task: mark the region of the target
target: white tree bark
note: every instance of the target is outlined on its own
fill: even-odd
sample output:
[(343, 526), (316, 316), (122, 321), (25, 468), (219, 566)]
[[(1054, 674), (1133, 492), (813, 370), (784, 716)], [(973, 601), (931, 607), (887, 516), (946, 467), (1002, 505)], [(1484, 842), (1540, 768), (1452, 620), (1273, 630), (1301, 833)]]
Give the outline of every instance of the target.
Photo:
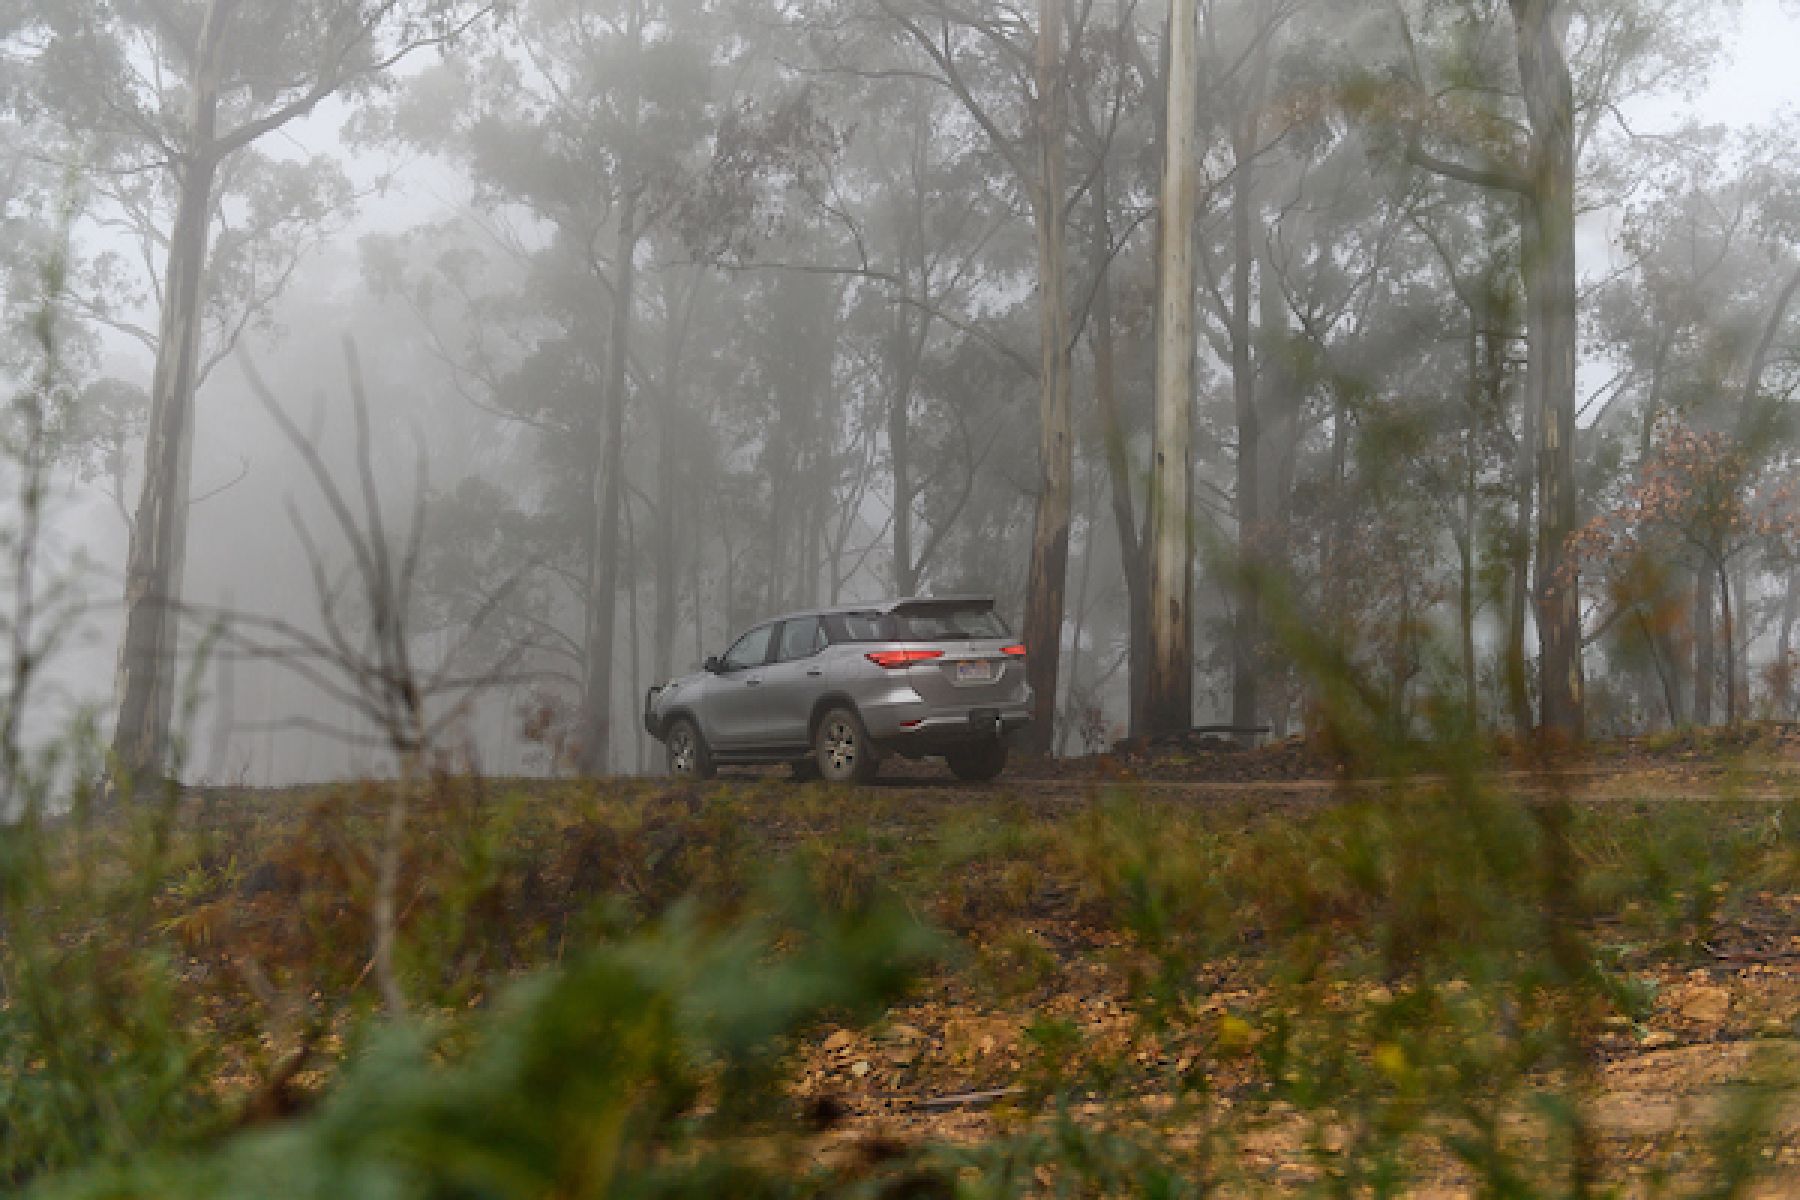
[(1169, 64), (1167, 74), (1167, 133), (1162, 174), (1159, 231), (1159, 285), (1150, 533), (1150, 660), (1146, 718), (1151, 733), (1184, 732), (1191, 724), (1191, 611), (1193, 564), (1191, 430), (1194, 343), (1193, 222), (1196, 183), (1194, 146), (1198, 80), (1196, 0), (1173, 0), (1169, 31)]

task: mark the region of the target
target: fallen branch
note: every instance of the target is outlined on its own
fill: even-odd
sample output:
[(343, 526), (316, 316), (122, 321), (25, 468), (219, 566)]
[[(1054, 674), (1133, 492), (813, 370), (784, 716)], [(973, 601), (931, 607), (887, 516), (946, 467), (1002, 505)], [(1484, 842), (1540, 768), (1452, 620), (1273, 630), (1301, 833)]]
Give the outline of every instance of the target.
[(918, 1098), (913, 1103), (913, 1108), (920, 1110), (935, 1110), (968, 1107), (980, 1107), (989, 1105), (1015, 1095), (1022, 1094), (1025, 1089), (1015, 1086), (964, 1092)]

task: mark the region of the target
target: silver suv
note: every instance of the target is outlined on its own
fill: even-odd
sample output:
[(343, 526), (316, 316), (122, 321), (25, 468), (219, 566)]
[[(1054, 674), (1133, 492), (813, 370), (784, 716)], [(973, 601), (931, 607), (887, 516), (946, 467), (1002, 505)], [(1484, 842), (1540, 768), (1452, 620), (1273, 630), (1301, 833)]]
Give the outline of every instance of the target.
[(666, 745), (669, 772), (677, 777), (708, 778), (718, 765), (789, 762), (799, 777), (820, 777), (833, 782), (868, 782), (887, 752), (912, 758), (943, 756), (959, 779), (983, 781), (998, 777), (1007, 759), (1006, 735), (1027, 723), (1033, 693), (1025, 681), (1025, 647), (1012, 638), (989, 597), (943, 597), (799, 612), (759, 624), (740, 637), (723, 656), (707, 658), (703, 671), (651, 689), (645, 699), (644, 727)]

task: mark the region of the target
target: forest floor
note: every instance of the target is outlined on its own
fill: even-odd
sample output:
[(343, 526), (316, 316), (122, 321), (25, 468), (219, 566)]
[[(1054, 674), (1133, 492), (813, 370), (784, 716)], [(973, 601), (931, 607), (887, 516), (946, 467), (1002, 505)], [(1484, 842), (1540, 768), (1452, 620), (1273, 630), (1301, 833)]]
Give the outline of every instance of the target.
[[(1022, 1106), (1031, 1025), (1048, 1014), (1077, 1022), (1088, 1046), (1107, 1045), (1141, 1063), (1187, 1061), (1183, 1047), (1143, 1038), (1118, 951), (1128, 938), (1083, 922), (1073, 909), (1030, 913), (1006, 932), (1007, 939), (1027, 938), (1048, 953), (1043, 984), (1009, 1000), (970, 978), (946, 980), (933, 995), (893, 1011), (889, 1026), (870, 1035), (836, 1031), (809, 1048), (800, 1093), (838, 1097), (852, 1116), (846, 1133), (979, 1142), (1032, 1117)], [(1585, 1096), (1609, 1178), (1633, 1181), (1631, 1194), (1655, 1194), (1650, 1180), (1680, 1171), (1737, 1087), (1756, 1074), (1774, 1050), (1791, 1057), (1800, 1037), (1800, 893), (1777, 889), (1744, 894), (1697, 945), (1662, 948), (1635, 963), (1640, 978), (1653, 981), (1654, 1006), (1638, 1020), (1613, 1015), (1593, 1041), (1593, 1068)], [(1605, 762), (1566, 765), (1554, 783), (1532, 770), (1499, 770), (1489, 778), (1509, 794), (1528, 797), (1563, 791), (1583, 807), (1626, 805), (1640, 813), (1665, 805), (1785, 805), (1800, 796), (1800, 744), (1783, 740), (1777, 752), (1723, 761), (1709, 750), (1679, 743), (1618, 746)], [(1357, 787), (1311, 767), (1295, 745), (1251, 753), (1214, 750), (1186, 762), (1105, 758), (1048, 772), (1027, 784), (1033, 806), (1069, 805), (1074, 812), (1096, 802), (1097, 789), (1123, 783), (1162, 803), (1237, 807), (1260, 818), (1331, 803)], [(1315, 1126), (1296, 1112), (1275, 1106), (1236, 1147), (1246, 1176), (1298, 1192), (1317, 1184), (1326, 1172), (1307, 1145)], [(1790, 1099), (1774, 1123), (1778, 1134), (1759, 1152), (1776, 1163), (1769, 1179), (1748, 1195), (1800, 1197), (1800, 1104)], [(1214, 963), (1217, 984), (1199, 1009), (1216, 1017), (1257, 1007), (1257, 985)], [(1443, 1154), (1425, 1153), (1418, 1196), (1475, 1195), (1469, 1175)], [(1256, 1063), (1220, 1069), (1213, 1082), (1224, 1105), (1252, 1090)], [(1120, 1103), (1119, 1093), (1084, 1091), (1076, 1110), (1089, 1119)], [(958, 786), (922, 780), (890, 783), (935, 797)], [(1146, 1084), (1129, 1101), (1154, 1107), (1167, 1100)], [(1758, 818), (1739, 809), (1726, 820), (1754, 825)], [(1200, 1037), (1187, 1050), (1196, 1060), (1205, 1054)], [(979, 952), (992, 953), (993, 943), (977, 934)]]
[[(1111, 1131), (1149, 1129), (1240, 1191), (1303, 1192), (1396, 1120), (1429, 1057), (1500, 1118), (1494, 1137), (1527, 1160), (1552, 1138), (1530, 1099), (1536, 1088), (1578, 1098), (1600, 1174), (1637, 1194), (1723, 1170), (1709, 1144), (1749, 1082), (1800, 1079), (1800, 737), (1787, 727), (1763, 726), (1743, 735), (1614, 742), (1546, 774), (1497, 758), (1472, 784), (1431, 773), (1358, 783), (1298, 739), (1248, 751), (1201, 739), (1015, 768), (991, 787), (960, 784), (935, 765), (890, 763), (880, 784), (850, 793), (788, 782), (785, 772), (746, 772), (690, 788), (659, 781), (446, 781), (415, 805), (401, 891), (407, 971), (444, 1011), (481, 1007), (503, 979), (555, 960), (591, 930), (597, 903), (651, 917), (687, 895), (730, 910), (770, 862), (796, 862), (831, 903), (893, 893), (949, 940), (945, 963), (873, 1026), (819, 1028), (788, 1055), (789, 1094), (816, 1134), (821, 1162), (925, 1141), (973, 1146), (1062, 1119)], [(156, 927), (183, 956), (182, 984), (219, 1051), (218, 1090), (274, 1112), (302, 1107), (331, 1081), (351, 1023), (373, 1006), (367, 936), (383, 784), (273, 792), (210, 789), (183, 799), (181, 868), (156, 899)], [(1490, 1085), (1452, 1043), (1406, 1041), (1404, 1006), (1428, 991), (1447, 1006), (1530, 951), (1533, 826), (1522, 814), (1549, 797), (1569, 800), (1581, 883), (1580, 934), (1637, 999), (1587, 1014), (1575, 1074), (1520, 1058)], [(1418, 1086), (1402, 1140), (1415, 1195), (1474, 1194), (1473, 1168)], [(1800, 1195), (1800, 1094), (1781, 1091), (1753, 1151), (1768, 1178), (1753, 1195)], [(1354, 1102), (1307, 1103), (1305, 1053), (1330, 1058)], [(1457, 805), (1492, 804), (1487, 839), (1523, 839), (1495, 850), (1459, 842)], [(1483, 1010), (1524, 1026), (1532, 984)], [(1490, 926), (1506, 941), (1484, 959), (1453, 941)], [(1367, 863), (1352, 852), (1373, 836), (1393, 842)], [(1299, 1065), (1272, 1050), (1290, 1035)]]
[[(1032, 1026), (1048, 1016), (1077, 1023), (1090, 1054), (1098, 1046), (1145, 1068), (1207, 1058), (1204, 1035), (1187, 1045), (1146, 1036), (1134, 1005), (1128, 935), (1083, 919), (1078, 903), (1050, 900), (1004, 928), (973, 931), (977, 955), (1009, 954), (997, 938), (1042, 949), (1041, 982), (1008, 997), (975, 974), (942, 979), (930, 995), (894, 1010), (886, 1027), (872, 1032), (832, 1031), (807, 1049), (797, 1090), (802, 1096), (829, 1096), (844, 1106), (846, 1139), (871, 1136), (979, 1142), (1034, 1118), (1028, 1103)], [(1633, 968), (1654, 995), (1652, 1007), (1634, 1019), (1611, 1015), (1591, 1042), (1593, 1073), (1583, 1086), (1589, 1115), (1610, 1178), (1627, 1182), (1632, 1194), (1654, 1194), (1656, 1180), (1679, 1176), (1735, 1091), (1778, 1056), (1788, 1070), (1800, 1059), (1800, 892), (1788, 887), (1743, 889), (1692, 943), (1639, 952)], [(1161, 804), (1203, 807), (1218, 821), (1296, 820), (1354, 794), (1394, 790), (1379, 782), (1346, 780), (1327, 757), (1298, 738), (1247, 751), (1215, 737), (1022, 766), (993, 791), (970, 788), (921, 765), (891, 768), (879, 791), (911, 803), (1023, 804), (1053, 820), (1075, 820), (1118, 788)], [(1487, 785), (1512, 798), (1566, 797), (1604, 823), (1615, 805), (1640, 818), (1683, 809), (1718, 810), (1717, 828), (1760, 829), (1757, 838), (1770, 841), (1800, 800), (1800, 727), (1762, 726), (1738, 735), (1668, 735), (1613, 741), (1547, 772), (1500, 762), (1484, 776)], [(1246, 1179), (1300, 1191), (1317, 1184), (1328, 1170), (1307, 1146), (1318, 1130), (1297, 1112), (1276, 1104), (1235, 1147)], [(1772, 1139), (1758, 1151), (1774, 1168), (1754, 1196), (1800, 1196), (1800, 1097), (1797, 1093), (1771, 1119)], [(1197, 1011), (1218, 1018), (1258, 1007), (1259, 984), (1230, 959), (1205, 964), (1214, 981)], [(1125, 1104), (1157, 1110), (1171, 1103), (1145, 1071), (1135, 1086), (1083, 1090), (1074, 1110), (1086, 1120)], [(1415, 1195), (1474, 1195), (1471, 1177), (1443, 1154), (1426, 1151)], [(1255, 1090), (1256, 1063), (1235, 1070), (1215, 1057), (1213, 1086), (1221, 1105)], [(1409, 798), (1428, 795), (1433, 777), (1414, 775), (1397, 789)], [(1620, 929), (1603, 918), (1590, 928), (1602, 941)], [(1711, 883), (1720, 896), (1748, 878)]]

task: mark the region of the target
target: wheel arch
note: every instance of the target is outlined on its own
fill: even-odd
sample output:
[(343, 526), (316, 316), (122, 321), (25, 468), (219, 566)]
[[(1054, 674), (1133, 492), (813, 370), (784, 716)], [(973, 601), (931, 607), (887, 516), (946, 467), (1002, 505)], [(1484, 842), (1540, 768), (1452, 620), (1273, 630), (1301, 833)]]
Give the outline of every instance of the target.
[(678, 721), (685, 720), (692, 724), (703, 741), (706, 737), (704, 729), (696, 713), (690, 708), (683, 706), (661, 715), (659, 719), (659, 726), (662, 732), (660, 740), (666, 741), (667, 735)]
[(807, 735), (809, 745), (817, 738), (819, 724), (826, 712), (833, 708), (843, 707), (848, 709), (861, 721), (860, 709), (848, 695), (840, 691), (833, 691), (819, 697), (813, 704), (808, 718)]

